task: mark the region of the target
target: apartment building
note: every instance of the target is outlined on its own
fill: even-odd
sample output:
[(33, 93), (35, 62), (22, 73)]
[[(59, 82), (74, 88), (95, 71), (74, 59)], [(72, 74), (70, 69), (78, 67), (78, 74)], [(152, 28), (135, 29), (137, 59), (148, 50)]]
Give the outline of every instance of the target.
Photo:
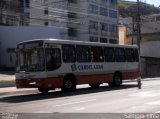
[(0, 67), (16, 67), (16, 61), (15, 50), (16, 44), (22, 41), (26, 40), (44, 38), (53, 38), (71, 40), (84, 41), (97, 42), (110, 43), (114, 43), (114, 44), (118, 43), (118, 32), (117, 28), (118, 22), (118, 13), (117, 0), (0, 0), (0, 40)]
[(55, 26), (60, 28), (61, 32), (60, 33), (63, 39), (75, 40), (79, 40), (95, 42), (112, 43), (116, 44), (117, 42), (118, 44), (118, 11), (117, 0), (31, 0), (30, 3), (30, 25), (51, 26)]
[(13, 26), (22, 26), (27, 25), (30, 23), (28, 22), (29, 16), (29, 7), (30, 1), (28, 0), (0, 0), (0, 25)]

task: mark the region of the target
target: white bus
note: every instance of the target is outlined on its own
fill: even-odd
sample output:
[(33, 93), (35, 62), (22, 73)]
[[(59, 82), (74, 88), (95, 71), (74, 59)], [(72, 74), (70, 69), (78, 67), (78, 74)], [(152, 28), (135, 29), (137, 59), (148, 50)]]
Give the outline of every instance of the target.
[(140, 68), (138, 48), (137, 46), (125, 46), (113, 44), (109, 44), (94, 42), (74, 41), (54, 39), (37, 39), (35, 40), (31, 40), (20, 43), (17, 46), (17, 62), (16, 85), (17, 88), (28, 88), (32, 87), (38, 88), (40, 92), (45, 93), (56, 88), (60, 88), (64, 91), (72, 91), (76, 89), (76, 85), (85, 84), (89, 84), (92, 88), (97, 88), (103, 83), (107, 83), (111, 86), (118, 86), (122, 84), (122, 80), (135, 79), (140, 77)]

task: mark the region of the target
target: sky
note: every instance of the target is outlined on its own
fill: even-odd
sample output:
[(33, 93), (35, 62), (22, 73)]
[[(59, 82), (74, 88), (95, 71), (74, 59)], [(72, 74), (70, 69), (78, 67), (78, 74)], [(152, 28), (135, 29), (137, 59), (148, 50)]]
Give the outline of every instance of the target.
[[(160, 6), (160, 0), (139, 0), (139, 1), (147, 3), (153, 5), (157, 7)], [(135, 1), (136, 2), (138, 0), (125, 0), (128, 1)]]

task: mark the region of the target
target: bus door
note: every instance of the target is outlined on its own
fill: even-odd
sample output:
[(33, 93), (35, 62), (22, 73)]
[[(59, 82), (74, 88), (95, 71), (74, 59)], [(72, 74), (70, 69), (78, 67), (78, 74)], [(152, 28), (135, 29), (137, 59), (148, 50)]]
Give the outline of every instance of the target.
[(61, 56), (60, 49), (58, 48), (46, 48), (45, 52), (46, 64), (46, 70), (49, 71), (53, 71), (57, 69), (61, 66)]

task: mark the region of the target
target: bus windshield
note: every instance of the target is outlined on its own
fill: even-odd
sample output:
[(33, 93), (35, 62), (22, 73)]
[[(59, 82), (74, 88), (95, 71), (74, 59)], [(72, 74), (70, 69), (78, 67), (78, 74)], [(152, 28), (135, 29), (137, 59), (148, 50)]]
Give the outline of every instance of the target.
[(40, 48), (27, 48), (29, 49), (25, 48), (27, 49), (22, 49), (17, 51), (18, 59), (18, 64), (17, 71), (33, 72), (39, 71), (43, 71), (45, 70), (44, 55), (44, 49)]

